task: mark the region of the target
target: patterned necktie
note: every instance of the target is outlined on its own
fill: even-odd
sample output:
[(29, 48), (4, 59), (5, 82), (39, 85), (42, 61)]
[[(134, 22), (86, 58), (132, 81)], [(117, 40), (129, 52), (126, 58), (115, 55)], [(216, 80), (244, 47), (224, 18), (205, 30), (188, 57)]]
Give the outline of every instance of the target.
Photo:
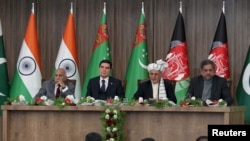
[(100, 90), (102, 91), (100, 92), (105, 92), (105, 80), (102, 80), (102, 84)]
[(56, 91), (56, 97), (57, 99), (60, 95), (60, 85), (58, 85)]

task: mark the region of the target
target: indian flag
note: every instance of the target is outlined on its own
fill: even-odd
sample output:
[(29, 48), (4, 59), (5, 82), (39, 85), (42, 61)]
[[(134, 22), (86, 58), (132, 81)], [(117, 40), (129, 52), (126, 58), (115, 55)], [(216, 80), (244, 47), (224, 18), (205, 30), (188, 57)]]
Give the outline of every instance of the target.
[(55, 69), (59, 68), (63, 68), (67, 71), (66, 72), (68, 79), (74, 79), (76, 80), (75, 93), (75, 97), (76, 99), (80, 99), (81, 97), (81, 91), (80, 78), (78, 66), (78, 59), (76, 43), (76, 39), (74, 21), (72, 4), (71, 5), (70, 14), (69, 14), (65, 29), (60, 47), (58, 53), (57, 58), (55, 64)]
[(25, 97), (26, 101), (30, 102), (32, 99), (34, 97), (41, 87), (41, 81), (42, 77), (41, 72), (41, 66), (40, 55), (38, 46), (37, 31), (36, 22), (36, 18), (34, 12), (34, 5), (33, 3), (31, 13), (26, 30), (26, 31), (22, 45), (18, 59), (16, 69), (11, 86), (10, 93), (10, 97), (13, 98), (18, 97), (16, 96), (22, 95)]

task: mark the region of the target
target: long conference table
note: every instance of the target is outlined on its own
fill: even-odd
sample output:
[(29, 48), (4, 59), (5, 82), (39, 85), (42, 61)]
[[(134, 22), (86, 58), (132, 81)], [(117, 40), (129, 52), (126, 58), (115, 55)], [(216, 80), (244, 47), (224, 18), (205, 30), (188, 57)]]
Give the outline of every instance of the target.
[[(246, 108), (241, 106), (223, 107), (165, 107), (161, 109), (149, 106), (121, 106), (119, 109), (126, 112), (123, 130), (124, 132), (124, 141), (139, 141), (143, 138), (148, 137), (152, 137), (159, 141), (194, 141), (198, 136), (207, 135), (207, 126), (210, 124), (244, 124), (244, 112)], [(85, 135), (90, 132), (97, 132), (101, 134), (102, 130), (102, 123), (100, 117), (106, 107), (98, 106), (69, 106), (65, 107), (61, 110), (54, 106), (29, 106), (25, 105), (21, 106), (3, 105), (2, 107), (3, 113), (3, 141), (85, 141)]]

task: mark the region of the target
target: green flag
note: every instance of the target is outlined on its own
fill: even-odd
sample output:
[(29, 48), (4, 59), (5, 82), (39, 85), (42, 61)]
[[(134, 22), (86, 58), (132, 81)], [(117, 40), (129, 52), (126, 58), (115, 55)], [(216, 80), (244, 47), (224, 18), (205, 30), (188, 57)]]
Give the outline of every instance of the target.
[[(9, 97), (9, 82), (7, 68), (6, 60), (5, 55), (4, 45), (3, 40), (3, 36), (2, 31), (1, 20), (0, 23), (0, 77), (1, 75), (0, 84), (0, 106), (4, 104), (3, 103), (7, 100), (7, 97)], [(2, 115), (2, 110), (0, 110), (0, 115)]]
[(250, 124), (250, 48), (249, 46), (248, 51), (244, 65), (241, 75), (238, 85), (236, 93), (237, 101), (239, 106), (246, 106), (245, 119), (246, 123), (249, 124)]
[(146, 38), (146, 30), (145, 17), (143, 7), (142, 9), (141, 15), (139, 21), (139, 22), (136, 33), (135, 39), (129, 61), (126, 73), (126, 79), (125, 77), (126, 83), (126, 89), (125, 94), (126, 98), (130, 99), (133, 98), (134, 93), (137, 91), (138, 87), (138, 80), (148, 79), (148, 72), (146, 68), (148, 64), (148, 52)]
[(89, 79), (91, 78), (99, 75), (99, 62), (100, 64), (101, 60), (107, 59), (105, 60), (111, 60), (110, 51), (110, 47), (108, 38), (107, 23), (106, 12), (106, 8), (104, 7), (100, 25), (98, 31), (94, 45), (92, 55), (90, 61), (88, 65), (88, 70), (87, 70), (83, 85), (82, 92), (82, 96), (85, 97), (87, 91), (87, 87)]

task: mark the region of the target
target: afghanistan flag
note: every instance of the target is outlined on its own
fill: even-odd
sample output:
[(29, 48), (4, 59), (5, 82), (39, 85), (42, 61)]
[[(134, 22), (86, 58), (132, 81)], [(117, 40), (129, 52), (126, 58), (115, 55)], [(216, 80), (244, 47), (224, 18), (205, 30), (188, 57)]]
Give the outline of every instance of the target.
[(216, 73), (217, 75), (227, 79), (231, 78), (230, 77), (230, 71), (229, 62), (228, 47), (227, 34), (226, 25), (226, 21), (224, 13), (222, 11), (215, 35), (213, 42), (208, 58), (214, 62), (216, 66)]
[(181, 101), (184, 100), (190, 81), (190, 73), (189, 68), (188, 57), (186, 39), (184, 21), (181, 12), (179, 12), (175, 26), (170, 45), (170, 48), (165, 59), (165, 62), (166, 60), (168, 66), (166, 68), (163, 74), (163, 78), (171, 80), (176, 81), (175, 92), (175, 93), (177, 100), (177, 104), (180, 104)]

